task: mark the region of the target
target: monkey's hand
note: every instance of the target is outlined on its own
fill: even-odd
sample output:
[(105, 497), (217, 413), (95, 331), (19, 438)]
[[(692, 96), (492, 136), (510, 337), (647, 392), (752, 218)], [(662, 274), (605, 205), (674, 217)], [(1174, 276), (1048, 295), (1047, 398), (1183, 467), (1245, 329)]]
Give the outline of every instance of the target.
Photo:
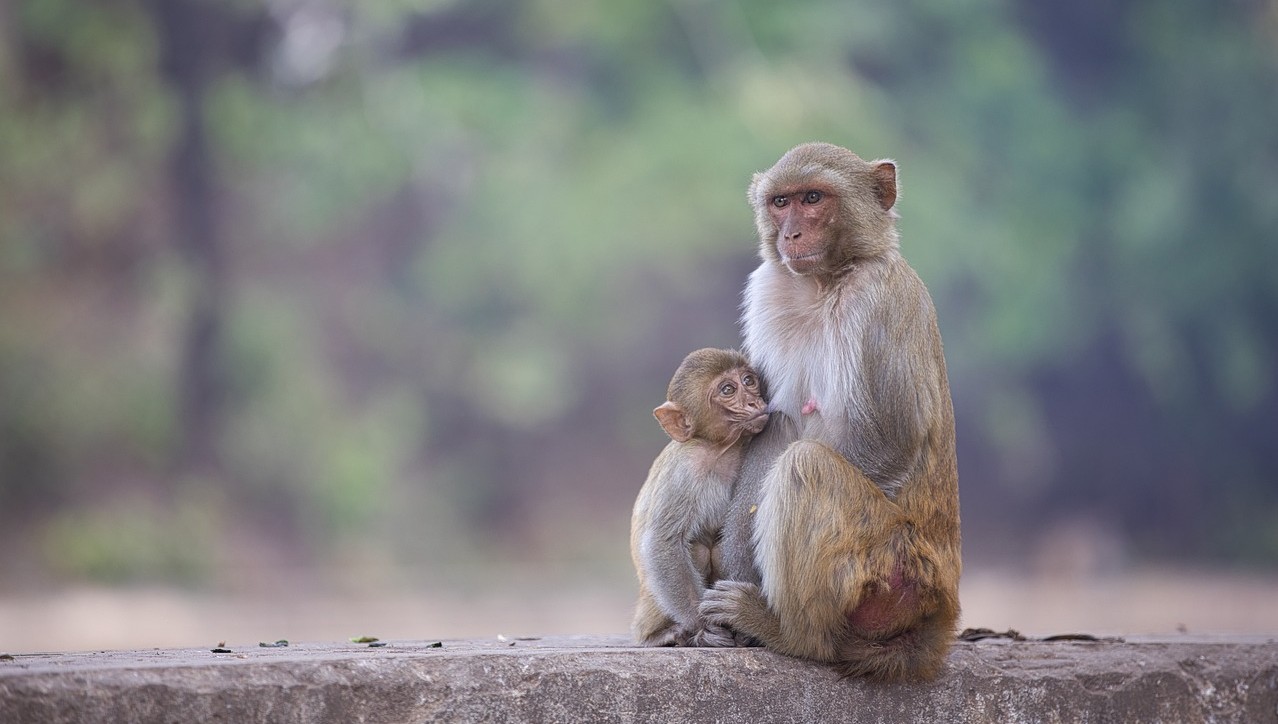
[(721, 580), (713, 588), (706, 591), (699, 608), (700, 616), (709, 623), (730, 628), (737, 634), (736, 638), (744, 641), (747, 637), (759, 640), (766, 644), (770, 640), (776, 640), (780, 633), (779, 619), (768, 607), (758, 585), (744, 582)]

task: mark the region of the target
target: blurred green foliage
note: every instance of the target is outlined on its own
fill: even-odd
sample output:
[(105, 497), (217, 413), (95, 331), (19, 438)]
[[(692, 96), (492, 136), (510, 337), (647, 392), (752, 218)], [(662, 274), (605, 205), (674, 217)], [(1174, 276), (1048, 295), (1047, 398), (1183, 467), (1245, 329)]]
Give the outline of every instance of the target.
[(42, 532), (42, 560), (52, 572), (74, 579), (98, 581), (113, 584), (125, 584), (162, 580), (185, 585), (198, 585), (208, 580), (216, 565), (217, 529), (221, 511), (217, 501), (199, 493), (186, 495), (173, 505), (161, 507), (142, 497), (127, 495), (116, 497), (98, 506), (69, 508), (54, 514), (45, 522)]
[(0, 522), (8, 551), (0, 575), (28, 572), (25, 553), (53, 574), (109, 580), (205, 580), (273, 559), (322, 564), (369, 556), (419, 568), (491, 560), (623, 560), (627, 507), (662, 439), (649, 417), (675, 364), (692, 346), (736, 344), (735, 305), (757, 243), (743, 193), (750, 175), (797, 142), (820, 138), (901, 163), (903, 249), (930, 286), (940, 311), (960, 425), (966, 543), (975, 554), (1015, 558), (1044, 526), (1079, 515), (1099, 517), (1142, 555), (1278, 562), (1278, 396), (1273, 373), (1278, 342), (1278, 49), (1278, 7), (1272, 2), (994, 2), (667, 2), (580, 6), (550, 2), (191, 0), (11, 0), (0, 3)]

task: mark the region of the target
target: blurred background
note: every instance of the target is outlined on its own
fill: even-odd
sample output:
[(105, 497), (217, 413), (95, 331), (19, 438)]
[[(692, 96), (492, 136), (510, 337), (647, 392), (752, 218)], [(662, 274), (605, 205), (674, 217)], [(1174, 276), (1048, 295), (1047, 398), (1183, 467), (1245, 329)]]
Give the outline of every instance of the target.
[(737, 346), (739, 290), (758, 258), (746, 183), (793, 144), (819, 138), (900, 163), (903, 251), (929, 286), (940, 314), (958, 420), (965, 562), (965, 625), (1053, 632), (1278, 632), (1278, 14), (1274, 0), (840, 1), (673, 0), (614, 4), (429, 0), (0, 0), (0, 649), (25, 651), (379, 635), (411, 638), (626, 631), (635, 585), (627, 550), (630, 504), (665, 438), (651, 416), (679, 359), (696, 346)]

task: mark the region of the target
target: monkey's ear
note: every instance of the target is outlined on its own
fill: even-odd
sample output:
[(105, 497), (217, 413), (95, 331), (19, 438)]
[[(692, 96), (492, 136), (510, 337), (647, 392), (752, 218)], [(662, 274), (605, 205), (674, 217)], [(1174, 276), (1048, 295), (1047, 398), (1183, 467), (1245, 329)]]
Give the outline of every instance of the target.
[(683, 411), (679, 406), (670, 401), (666, 402), (654, 409), (653, 413), (664, 431), (674, 440), (681, 443), (686, 442), (692, 437), (691, 425)]
[(890, 160), (883, 160), (875, 163), (872, 170), (876, 196), (883, 210), (890, 210), (896, 202), (897, 194), (897, 183), (896, 164)]

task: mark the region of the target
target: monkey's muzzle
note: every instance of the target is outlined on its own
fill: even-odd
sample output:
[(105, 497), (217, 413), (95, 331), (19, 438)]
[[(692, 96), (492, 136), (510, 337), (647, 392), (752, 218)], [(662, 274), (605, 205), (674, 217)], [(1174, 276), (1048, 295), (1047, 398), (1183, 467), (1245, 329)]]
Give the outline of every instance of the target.
[(769, 411), (765, 407), (765, 410), (754, 417), (747, 420), (742, 426), (752, 434), (757, 434), (762, 431), (767, 424), (770, 417)]

